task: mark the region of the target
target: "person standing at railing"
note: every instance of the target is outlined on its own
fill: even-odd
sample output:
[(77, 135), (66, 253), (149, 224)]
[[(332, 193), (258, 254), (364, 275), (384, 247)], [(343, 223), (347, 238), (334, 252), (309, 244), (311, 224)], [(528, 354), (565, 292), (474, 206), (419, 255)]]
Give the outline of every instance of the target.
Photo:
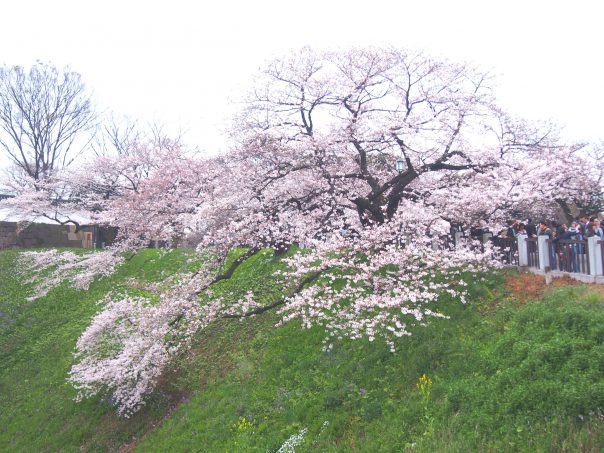
[(470, 228), (470, 237), (473, 239), (478, 240), (482, 240), (482, 238), (485, 232), (485, 229), (479, 224), (473, 224)]
[(539, 225), (538, 236), (546, 236), (549, 238), (547, 239), (552, 239), (553, 234), (547, 223), (545, 221), (541, 221)]
[(516, 237), (518, 237), (518, 235), (527, 235), (525, 224), (521, 222), (519, 222), (516, 226), (515, 231), (516, 229)]
[(601, 240), (604, 236), (604, 232), (601, 226), (600, 220), (596, 218), (595, 218), (588, 224), (587, 231), (587, 235), (588, 237), (592, 237), (596, 236), (600, 238)]
[[(560, 255), (566, 259), (570, 258), (570, 263), (566, 261), (564, 268), (562, 270), (573, 272), (580, 272), (579, 259), (579, 254), (585, 254), (585, 249), (584, 245), (577, 242), (569, 244), (562, 244)], [(573, 222), (570, 228), (567, 229), (563, 236), (561, 236), (561, 240), (574, 241), (583, 241), (583, 237), (580, 226), (577, 222)], [(570, 254), (566, 252), (570, 250)]]
[(528, 218), (525, 227), (527, 236), (530, 238), (536, 238), (537, 236), (537, 229), (531, 218)]
[(589, 221), (587, 217), (584, 216), (578, 219), (580, 220), (578, 221), (582, 231), (583, 235), (587, 237), (588, 235), (588, 227), (590, 222)]
[(554, 237), (556, 238), (564, 236), (568, 229), (568, 227), (565, 223), (561, 224), (557, 223), (556, 221), (552, 221), (551, 224), (554, 231)]
[(604, 231), (600, 223), (600, 220), (596, 219), (595, 221), (594, 219), (594, 236), (598, 236), (600, 239), (604, 238)]
[(508, 220), (507, 225), (508, 223), (508, 227), (506, 231), (506, 237), (511, 239), (517, 237), (517, 230), (518, 220)]

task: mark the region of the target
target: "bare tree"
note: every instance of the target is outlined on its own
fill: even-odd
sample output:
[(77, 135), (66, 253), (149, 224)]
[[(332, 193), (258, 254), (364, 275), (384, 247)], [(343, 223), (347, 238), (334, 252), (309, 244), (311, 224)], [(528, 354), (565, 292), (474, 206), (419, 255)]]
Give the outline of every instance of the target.
[(39, 180), (72, 163), (84, 149), (90, 138), (89, 134), (95, 126), (95, 116), (90, 95), (81, 79), (81, 75), (66, 68), (61, 70), (51, 65), (38, 62), (28, 70), (20, 66), (0, 66), (0, 148), (18, 168), (35, 180)]
[(165, 127), (162, 123), (156, 122), (142, 123), (137, 120), (127, 116), (110, 114), (100, 121), (98, 132), (90, 145), (93, 151), (96, 156), (127, 156), (136, 154), (136, 150), (142, 146), (146, 147), (168, 149), (183, 148), (182, 131), (175, 135), (171, 135), (166, 131)]

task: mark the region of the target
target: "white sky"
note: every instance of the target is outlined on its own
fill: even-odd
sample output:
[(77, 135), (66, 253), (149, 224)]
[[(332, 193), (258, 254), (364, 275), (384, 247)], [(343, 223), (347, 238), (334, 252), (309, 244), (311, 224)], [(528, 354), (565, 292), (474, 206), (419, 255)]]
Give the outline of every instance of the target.
[(355, 45), (388, 45), (421, 49), (431, 54), (459, 61), (469, 61), (499, 75), (497, 93), (501, 104), (511, 113), (531, 119), (551, 119), (565, 127), (566, 138), (578, 140), (603, 140), (601, 111), (604, 107), (604, 3), (600, 0), (568, 1), (548, 0), (509, 0), (505, 1), (465, 0), (368, 1), (312, 0), (301, 1), (275, 0), (206, 2), (177, 0), (149, 1), (130, 0), (94, 2), (67, 0), (13, 0), (2, 2), (2, 25), (0, 29), (0, 63), (29, 65), (37, 59), (60, 66), (67, 65), (81, 74), (101, 107), (144, 120), (155, 120), (166, 124), (169, 128), (187, 130), (187, 140), (213, 153), (226, 147), (221, 131), (236, 108), (233, 103), (251, 84), (249, 80), (266, 59), (309, 45), (318, 48), (334, 48)]

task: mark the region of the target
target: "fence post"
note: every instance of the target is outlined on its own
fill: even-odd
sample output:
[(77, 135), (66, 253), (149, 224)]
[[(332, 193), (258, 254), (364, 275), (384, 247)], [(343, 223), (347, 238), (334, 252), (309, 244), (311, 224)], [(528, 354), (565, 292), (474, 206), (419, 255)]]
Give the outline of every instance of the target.
[(463, 233), (459, 231), (456, 231), (454, 234), (454, 244), (456, 248), (460, 243), (462, 236), (463, 238)]
[(550, 260), (547, 240), (549, 239), (547, 235), (537, 236), (537, 245), (538, 249), (539, 261), (540, 270), (545, 271), (550, 269)]
[(528, 247), (526, 239), (529, 237), (525, 234), (520, 234), (517, 236), (518, 250), (519, 266), (523, 267), (527, 267), (529, 265), (528, 254)]
[(602, 275), (602, 248), (599, 243), (600, 238), (596, 236), (592, 237), (588, 237), (587, 242), (589, 262), (590, 275)]

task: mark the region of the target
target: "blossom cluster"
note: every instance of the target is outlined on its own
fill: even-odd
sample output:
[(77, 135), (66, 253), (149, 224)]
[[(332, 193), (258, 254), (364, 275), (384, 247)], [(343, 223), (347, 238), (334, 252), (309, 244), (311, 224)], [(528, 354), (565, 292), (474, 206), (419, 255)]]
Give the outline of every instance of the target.
[(144, 405), (146, 396), (151, 393), (164, 370), (177, 354), (189, 347), (193, 335), (218, 316), (220, 304), (212, 303), (201, 305), (195, 296), (209, 285), (217, 267), (216, 262), (208, 258), (204, 271), (192, 276), (180, 276), (170, 288), (153, 297), (133, 297), (126, 294), (111, 294), (99, 302), (101, 309), (77, 341), (75, 356), (76, 361), (70, 372), (69, 380), (78, 391), (78, 400), (104, 392), (108, 393), (119, 414), (128, 417)]
[[(396, 338), (410, 335), (410, 326), (423, 325), (432, 317), (444, 317), (441, 313), (432, 310), (433, 303), (445, 294), (464, 303), (467, 299), (467, 285), (462, 277), (464, 272), (480, 272), (498, 266), (499, 262), (491, 249), (471, 247), (470, 243), (453, 248), (434, 249), (435, 242), (433, 238), (411, 234), (405, 238), (405, 243), (401, 244), (399, 235), (409, 226), (394, 221), (389, 224), (385, 224), (366, 229), (354, 240), (338, 235), (288, 259), (290, 271), (285, 273), (285, 278), (298, 279), (313, 272), (322, 274), (322, 284), (306, 287), (289, 298), (281, 311), (284, 322), (299, 318), (305, 327), (322, 324), (330, 338), (348, 337), (354, 339), (365, 337), (372, 341), (378, 337), (383, 338), (394, 351)], [(414, 228), (419, 222), (413, 221)]]
[(44, 296), (52, 289), (65, 282), (78, 289), (86, 290), (94, 279), (111, 275), (124, 260), (122, 255), (111, 250), (92, 253), (78, 254), (70, 251), (62, 252), (55, 250), (34, 252), (22, 252), (18, 257), (20, 269), (25, 269), (24, 273), (28, 275), (26, 282), (35, 285), (30, 301)]

